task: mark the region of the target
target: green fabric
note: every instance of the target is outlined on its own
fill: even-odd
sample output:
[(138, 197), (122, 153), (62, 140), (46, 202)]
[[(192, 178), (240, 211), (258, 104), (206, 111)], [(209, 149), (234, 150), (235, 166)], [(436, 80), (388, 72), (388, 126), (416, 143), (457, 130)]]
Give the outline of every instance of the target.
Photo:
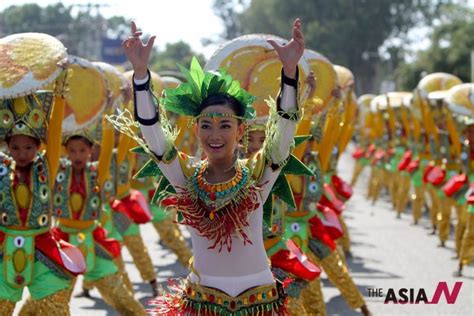
[(123, 236), (133, 236), (140, 235), (140, 231), (139, 226), (138, 224), (132, 223), (124, 233)]
[(94, 281), (110, 275), (116, 273), (118, 270), (116, 266), (112, 260), (106, 259), (96, 255), (95, 248), (96, 241), (94, 239), (93, 232), (97, 225), (96, 225), (84, 230), (71, 229), (59, 225), (59, 228), (64, 232), (69, 234), (69, 242), (80, 249), (83, 247), (87, 249), (86, 255), (85, 255), (87, 271), (84, 275), (85, 280), (90, 281)]
[(474, 215), (474, 205), (470, 204), (469, 206), (468, 204), (468, 211), (469, 213)]
[[(4, 273), (5, 280), (8, 284), (12, 286), (16, 286), (15, 278), (18, 276), (24, 277), (24, 284), (30, 284), (33, 278), (34, 267), (34, 259), (35, 247), (34, 236), (23, 236), (17, 231), (17, 236), (13, 235), (6, 235), (3, 244), (3, 263), (5, 268)], [(13, 258), (15, 254), (20, 255), (16, 252), (22, 252), (22, 254), (25, 259), (25, 268), (20, 272), (15, 272), (14, 263)], [(18, 238), (23, 238), (24, 244), (21, 248), (17, 248), (14, 241), (18, 236), (22, 236)], [(7, 260), (8, 257), (11, 260)]]
[(113, 223), (112, 214), (113, 211), (108, 203), (105, 203), (103, 208), (102, 209), (102, 216), (106, 217), (107, 219), (106, 221), (102, 221), (101, 223), (103, 228), (107, 231), (107, 236), (108, 238), (112, 238), (122, 243), (123, 239), (122, 235), (121, 235), (115, 227)]
[(77, 247), (81, 247), (86, 249), (85, 256), (86, 265), (88, 270), (94, 268), (96, 256), (95, 251), (95, 241), (93, 235), (93, 231), (97, 226), (96, 224), (91, 226), (91, 227), (83, 230), (71, 229), (60, 224), (58, 226), (61, 230), (69, 235), (69, 242)]
[(370, 162), (369, 159), (368, 159), (364, 157), (363, 157), (359, 159), (359, 163), (363, 165), (364, 166), (368, 166)]
[(428, 164), (428, 160), (421, 160), (419, 166), (419, 168), (413, 173), (412, 178), (412, 183), (414, 186), (415, 187), (421, 187), (423, 184), (423, 172), (427, 164)]
[(155, 223), (162, 222), (167, 220), (170, 218), (170, 214), (165, 210), (154, 204), (151, 204), (150, 207), (151, 212), (153, 217), (152, 222)]
[(394, 156), (390, 159), (390, 162), (389, 171), (394, 172), (398, 172), (398, 165), (402, 158), (404, 154), (405, 150), (403, 147), (397, 146), (399, 147), (396, 147)]
[[(34, 264), (33, 272), (33, 276), (31, 284), (27, 286), (33, 300), (38, 300), (70, 287), (71, 281), (59, 277), (40, 261), (36, 260)], [(20, 301), (22, 299), (23, 287), (17, 288), (8, 285), (4, 277), (4, 273), (0, 273), (0, 299), (16, 302)], [(4, 270), (3, 262), (0, 261), (0, 271)]]
[(103, 278), (110, 275), (114, 274), (118, 272), (118, 268), (112, 260), (108, 260), (97, 256), (95, 258), (95, 264), (93, 269), (89, 271), (89, 268), (87, 271), (84, 275), (84, 280), (87, 281), (95, 281)]

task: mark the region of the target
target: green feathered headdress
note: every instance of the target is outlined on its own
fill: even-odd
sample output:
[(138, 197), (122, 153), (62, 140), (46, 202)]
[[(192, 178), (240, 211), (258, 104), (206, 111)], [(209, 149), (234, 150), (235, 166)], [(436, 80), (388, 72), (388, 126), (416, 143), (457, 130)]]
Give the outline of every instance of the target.
[(201, 104), (208, 96), (221, 93), (227, 94), (238, 100), (243, 106), (245, 110), (244, 115), (241, 119), (251, 119), (255, 118), (255, 111), (251, 105), (257, 99), (241, 87), (239, 82), (235, 80), (223, 70), (209, 72), (204, 72), (197, 59), (194, 56), (189, 70), (179, 65), (180, 70), (186, 78), (188, 82), (180, 84), (177, 88), (165, 89), (161, 101), (166, 110), (182, 115), (190, 116), (194, 117), (198, 116)]

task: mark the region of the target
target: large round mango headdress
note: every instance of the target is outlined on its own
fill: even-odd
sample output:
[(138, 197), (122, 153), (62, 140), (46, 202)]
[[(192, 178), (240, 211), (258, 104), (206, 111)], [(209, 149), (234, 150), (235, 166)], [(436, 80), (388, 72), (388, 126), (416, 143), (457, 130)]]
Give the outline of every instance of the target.
[(86, 59), (70, 55), (69, 59), (68, 74), (66, 82), (68, 89), (65, 98), (66, 103), (64, 117), (62, 126), (63, 138), (63, 142), (75, 135), (83, 136), (93, 142), (100, 140), (100, 125), (101, 119), (112, 93), (107, 84), (106, 78), (102, 71), (95, 65)]
[(474, 125), (474, 83), (465, 83), (453, 87), (449, 90), (445, 100), (447, 104), (449, 109), (453, 114), (457, 116), (458, 120), (465, 125)]
[(45, 34), (37, 33), (22, 33), (8, 36), (0, 39), (0, 138), (4, 139), (9, 136), (20, 134), (34, 137), (44, 141), (46, 140), (48, 121), (53, 105), (54, 96), (63, 94), (64, 84), (63, 86), (64, 71), (67, 61), (66, 49), (62, 43), (53, 37)]
[[(280, 85), (279, 77), (280, 79), (282, 65), (275, 50), (267, 41), (274, 40), (282, 45), (286, 41), (282, 38), (266, 34), (252, 34), (241, 36), (228, 42), (220, 47), (210, 58), (205, 67), (206, 71), (214, 71), (218, 69), (224, 69), (235, 81), (240, 82), (241, 89), (256, 97), (247, 100), (249, 114), (255, 117), (247, 117), (251, 119), (248, 123), (250, 129), (264, 129), (269, 113), (269, 107), (266, 101), (277, 95)], [(299, 65), (300, 75), (304, 78), (309, 72), (309, 68), (305, 60), (302, 58)]]

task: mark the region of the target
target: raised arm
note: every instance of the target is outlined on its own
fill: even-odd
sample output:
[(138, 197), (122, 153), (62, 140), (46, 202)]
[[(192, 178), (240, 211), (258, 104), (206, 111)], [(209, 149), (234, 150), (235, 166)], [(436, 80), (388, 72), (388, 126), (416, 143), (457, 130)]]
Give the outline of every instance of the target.
[(142, 32), (137, 31), (135, 23), (131, 21), (131, 31), (132, 35), (122, 43), (123, 48), (133, 67), (134, 71), (134, 77), (133, 81), (134, 91), (134, 98), (135, 118), (140, 124), (142, 133), (149, 147), (153, 152), (156, 155), (160, 169), (171, 184), (176, 187), (183, 187), (185, 184), (185, 178), (180, 165), (177, 155), (172, 155), (175, 150), (173, 146), (167, 139), (159, 118), (159, 112), (155, 103), (154, 98), (150, 90), (150, 83), (151, 79), (148, 73), (148, 64), (155, 37), (151, 37), (145, 45), (140, 38)]
[(282, 165), (286, 162), (289, 157), (297, 124), (299, 117), (299, 112), (297, 100), (298, 82), (298, 70), (297, 65), (304, 52), (304, 38), (301, 29), (301, 21), (297, 19), (293, 22), (292, 39), (286, 44), (282, 46), (272, 40), (269, 42), (275, 49), (283, 66), (281, 77), (281, 89), (276, 101), (276, 108), (277, 114), (270, 119), (271, 128), (267, 129), (270, 133), (266, 138), (264, 146), (264, 153), (269, 163), (265, 170), (260, 182), (263, 189), (262, 194), (262, 199), (266, 200), (271, 191), (272, 187), (279, 175)]

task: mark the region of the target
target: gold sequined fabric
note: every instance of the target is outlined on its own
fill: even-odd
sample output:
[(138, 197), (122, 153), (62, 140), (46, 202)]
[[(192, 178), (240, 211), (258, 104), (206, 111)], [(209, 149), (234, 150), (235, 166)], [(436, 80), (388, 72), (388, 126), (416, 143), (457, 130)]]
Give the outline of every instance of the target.
[(15, 308), (16, 303), (11, 301), (5, 300), (0, 300), (0, 315), (4, 315), (6, 316), (13, 315), (13, 312)]
[(125, 268), (125, 264), (124, 264), (122, 256), (120, 254), (120, 256), (114, 259), (114, 263), (115, 263), (119, 270), (119, 272), (125, 285), (129, 291), (130, 293), (134, 294), (133, 285), (131, 281)]
[(413, 219), (416, 224), (422, 216), (423, 208), (425, 201), (424, 191), (425, 192), (424, 186), (418, 186), (420, 187), (415, 187), (415, 195), (413, 199), (412, 198)]
[(95, 282), (95, 286), (96, 286), (105, 302), (113, 307), (117, 310), (120, 315), (129, 316), (134, 316), (147, 315), (143, 307), (133, 296), (127, 289), (119, 273), (117, 273), (112, 275), (105, 277)]
[(352, 309), (356, 309), (366, 305), (362, 295), (352, 279), (345, 264), (344, 264), (337, 251), (333, 251), (330, 255), (326, 256), (323, 260), (318, 259), (315, 255), (310, 252), (307, 254), (310, 259), (324, 270), (328, 277), (331, 283), (337, 287), (343, 297)]
[(455, 205), (456, 212), (457, 216), (457, 224), (455, 230), (455, 242), (456, 252), (459, 257), (463, 236), (466, 228), (467, 222), (468, 213), (467, 212), (467, 206), (468, 205), (465, 204), (461, 205)]
[(354, 167), (353, 176), (352, 174), (351, 182), (350, 182), (352, 187), (355, 185), (358, 179), (364, 168), (364, 166), (361, 162), (357, 161)]
[(46, 297), (39, 300), (27, 300), (20, 311), (19, 316), (48, 316), (52, 315), (63, 316), (70, 316), (69, 306), (70, 294), (70, 289), (64, 289)]
[(398, 214), (400, 214), (404, 212), (406, 208), (408, 202), (410, 198), (410, 189), (411, 185), (410, 176), (406, 175), (401, 175), (400, 178), (400, 182), (398, 188), (397, 197), (395, 203), (395, 207)]
[(156, 275), (154, 267), (150, 256), (141, 236), (142, 235), (132, 235), (128, 236), (124, 236), (123, 239), (124, 244), (127, 248), (131, 255), (136, 266), (139, 271), (143, 281), (148, 282), (156, 279)]
[(438, 198), (440, 205), (438, 209), (437, 218), (438, 222), (437, 226), (438, 228), (439, 238), (441, 242), (445, 242), (448, 239), (450, 230), (450, 224), (451, 210), (453, 202), (451, 199), (446, 198), (440, 199), (442, 198)]
[(349, 232), (348, 228), (342, 215), (341, 215), (338, 217), (342, 227), (343, 231), (343, 236), (337, 240), (337, 243), (341, 245), (344, 252), (346, 252), (350, 251), (351, 244)]
[[(307, 315), (316, 316), (326, 316), (326, 309), (325, 305), (324, 298), (321, 287), (321, 282), (319, 278), (317, 278), (309, 283), (307, 287), (302, 290), (301, 297), (304, 305), (305, 311)], [(300, 315), (297, 313), (292, 313), (292, 315)]]
[(431, 204), (429, 208), (430, 213), (430, 217), (432, 222), (433, 227), (437, 227), (437, 215), (439, 211), (440, 203), (441, 203), (436, 191), (437, 190), (430, 185), (426, 186), (428, 187), (427, 191), (429, 195), (431, 202)]
[(303, 299), (300, 297), (298, 298), (290, 297), (287, 299), (286, 308), (290, 315), (307, 316), (311, 315), (309, 314), (308, 314), (305, 308), (303, 303)]
[(471, 263), (474, 259), (474, 214), (469, 213), (466, 224), (466, 229), (464, 233), (461, 245), (460, 253), (460, 257), (461, 263), (465, 265)]
[(177, 224), (167, 220), (163, 221), (152, 223), (157, 231), (164, 246), (174, 252), (177, 256), (179, 261), (184, 267), (188, 267), (189, 261), (192, 256), (191, 250), (189, 248), (186, 244), (185, 240)]

